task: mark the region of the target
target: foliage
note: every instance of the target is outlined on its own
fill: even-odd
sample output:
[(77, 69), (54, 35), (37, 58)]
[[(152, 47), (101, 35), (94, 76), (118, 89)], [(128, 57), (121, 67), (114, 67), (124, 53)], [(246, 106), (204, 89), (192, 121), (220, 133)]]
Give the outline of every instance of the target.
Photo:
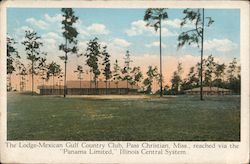
[[(181, 33), (178, 37), (178, 48), (180, 48), (184, 46), (185, 44), (192, 45), (190, 44), (195, 44), (199, 47), (200, 47), (201, 41), (204, 36), (203, 35), (204, 28), (203, 23), (204, 25), (204, 21), (202, 18), (203, 15), (202, 14), (201, 9), (188, 9), (190, 8), (183, 10), (183, 14), (185, 15), (180, 25), (181, 25), (181, 27), (185, 26), (187, 24), (193, 24), (194, 26), (194, 28)], [(208, 21), (206, 26), (208, 27), (214, 22), (211, 17), (205, 17), (209, 20)]]
[(113, 67), (113, 79), (115, 82), (115, 83), (117, 86), (118, 87), (119, 80), (121, 80), (120, 69), (121, 69), (118, 63), (118, 59), (117, 61), (116, 59)]
[[(240, 74), (240, 66), (237, 67), (237, 62), (235, 57), (231, 63), (230, 61), (227, 72), (227, 76), (228, 88), (232, 89), (234, 92), (239, 94), (240, 92), (240, 83), (241, 79)], [(237, 69), (238, 67), (238, 71)], [(237, 74), (238, 72), (238, 76)]]
[(214, 71), (215, 76), (214, 85), (218, 87), (223, 88), (224, 78), (226, 66), (223, 62), (223, 64), (216, 63), (215, 68), (215, 73)]
[(86, 53), (83, 55), (87, 57), (86, 64), (90, 67), (92, 72), (94, 75), (93, 80), (94, 78), (95, 83), (95, 87), (97, 87), (96, 85), (97, 79), (100, 74), (100, 71), (98, 65), (99, 58), (101, 57), (100, 44), (98, 42), (98, 38), (93, 38), (95, 39), (91, 40), (87, 43), (87, 46)]
[(164, 20), (168, 18), (168, 16), (167, 12), (165, 8), (150, 8), (146, 10), (144, 17), (144, 21), (148, 22), (147, 23), (146, 26), (153, 27), (156, 32), (157, 32), (159, 28), (160, 32), (159, 33), (160, 39), (159, 37), (160, 43), (160, 71), (159, 78), (158, 82), (160, 83), (160, 96), (162, 96), (162, 85), (163, 81), (162, 68), (162, 55), (161, 38), (161, 25), (162, 20)]
[(195, 68), (197, 67), (192, 66), (189, 71), (188, 76), (186, 79), (185, 78), (182, 84), (182, 90), (185, 90), (194, 88), (199, 86), (199, 82), (198, 73), (196, 73), (200, 71), (195, 71)]
[(77, 73), (77, 78), (80, 80), (82, 80), (82, 74), (84, 73), (83, 68), (81, 65), (77, 65), (77, 69), (73, 72), (76, 73)]
[(17, 75), (19, 75), (19, 79), (20, 91), (24, 91), (24, 89), (26, 85), (26, 77), (28, 74), (27, 70), (25, 66), (22, 62), (18, 60), (16, 63), (16, 67), (18, 72), (17, 71)]
[(61, 70), (60, 65), (56, 63), (53, 61), (48, 65), (47, 79), (48, 77), (48, 80), (50, 76), (58, 76), (60, 74)]
[(237, 62), (235, 57), (231, 63), (230, 61), (227, 72), (228, 74), (228, 78), (227, 76), (228, 81), (232, 81), (235, 77), (236, 70), (237, 66)]
[(27, 59), (30, 60), (31, 67), (30, 71), (32, 75), (32, 94), (34, 91), (34, 74), (35, 76), (38, 72), (37, 71), (39, 67), (38, 65), (38, 61), (41, 59), (41, 55), (43, 55), (45, 56), (46, 54), (42, 52), (41, 51), (40, 49), (43, 44), (41, 41), (41, 37), (37, 35), (38, 34), (34, 31), (26, 30), (25, 33), (25, 40), (21, 43), (25, 46), (25, 50), (27, 55)]
[(11, 74), (15, 71), (14, 62), (19, 61), (17, 60), (21, 58), (20, 57), (15, 47), (14, 46), (16, 43), (14, 39), (9, 37), (8, 35), (7, 40), (7, 75), (9, 75), (9, 77), (7, 79), (8, 83), (7, 84), (7, 91), (11, 91), (12, 90), (11, 79)]
[(7, 74), (12, 74), (15, 70), (13, 63), (16, 59), (20, 59), (20, 57), (15, 47), (14, 46), (16, 43), (14, 39), (9, 37), (8, 35), (7, 40)]
[(44, 84), (44, 82), (47, 78), (47, 74), (48, 68), (46, 61), (48, 60), (44, 57), (41, 57), (38, 62), (40, 63), (38, 65), (39, 73), (43, 82)]
[(180, 88), (182, 81), (182, 80), (181, 76), (183, 72), (182, 64), (180, 63), (178, 63), (177, 70), (178, 71), (174, 71), (171, 81), (172, 85), (171, 90), (173, 91), (170, 91), (174, 94), (178, 94), (179, 90), (180, 92)]
[(143, 82), (145, 89), (145, 93), (152, 93), (152, 86), (154, 78), (156, 81), (158, 76), (159, 78), (159, 75), (157, 67), (155, 67), (149, 66), (148, 69), (147, 73), (146, 71), (147, 76), (146, 80), (145, 78)]
[(146, 10), (144, 17), (144, 21), (148, 22), (147, 23), (146, 25), (154, 28), (156, 32), (157, 31), (161, 28), (161, 21), (168, 18), (168, 14), (165, 8), (150, 8)]
[(124, 66), (122, 70), (122, 76), (123, 74), (122, 80), (127, 81), (127, 86), (128, 88), (128, 83), (131, 83), (132, 78), (131, 76), (131, 72), (132, 68), (130, 67), (130, 63), (133, 62), (130, 58), (130, 54), (128, 50), (127, 49), (125, 56), (124, 61), (125, 59), (124, 64)]
[[(200, 84), (201, 90), (200, 95), (200, 99), (203, 100), (203, 94), (202, 90), (203, 84), (203, 50), (204, 30), (204, 26), (205, 22), (204, 17), (204, 8), (202, 9), (185, 9), (183, 12), (184, 16), (185, 15), (180, 25), (181, 25), (181, 27), (187, 24), (193, 24), (195, 27), (192, 29), (181, 33), (178, 37), (178, 48), (182, 48), (186, 43), (187, 45), (196, 44), (199, 49), (200, 46), (201, 50), (201, 54), (200, 71), (199, 78), (200, 76)], [(206, 17), (208, 20), (207, 27), (208, 27), (214, 22), (211, 17)]]
[(204, 85), (207, 86), (213, 87), (212, 86), (213, 76), (215, 72), (215, 68), (216, 64), (214, 61), (214, 57), (211, 55), (209, 55), (207, 59), (206, 59), (204, 63), (205, 65), (204, 71), (205, 71), (204, 81)]
[(107, 51), (107, 46), (104, 46), (103, 49), (102, 54), (103, 58), (103, 62), (102, 64), (104, 67), (103, 72), (104, 70), (103, 75), (105, 76), (105, 80), (106, 82), (110, 79), (112, 78), (111, 66), (110, 61), (110, 56), (108, 52)]
[(132, 78), (130, 83), (133, 87), (133, 85), (138, 85), (141, 81), (143, 77), (143, 75), (141, 71), (139, 65), (138, 67), (134, 67), (131, 72), (132, 75), (131, 76)]
[(63, 13), (63, 19), (61, 23), (62, 23), (63, 27), (62, 26), (63, 32), (63, 36), (65, 39), (65, 44), (61, 44), (59, 47), (59, 49), (65, 52), (65, 57), (62, 57), (60, 58), (66, 61), (67, 61), (67, 53), (71, 52), (72, 53), (77, 53), (77, 40), (76, 40), (78, 33), (76, 29), (73, 25), (75, 24), (78, 19), (79, 18), (74, 15), (74, 11), (71, 9), (73, 8), (62, 8), (61, 10)]
[(62, 26), (63, 32), (62, 32), (64, 39), (65, 37), (65, 43), (60, 45), (59, 46), (59, 50), (61, 50), (66, 54), (63, 56), (59, 56), (59, 57), (62, 61), (63, 59), (65, 64), (64, 77), (64, 98), (66, 95), (66, 80), (67, 67), (68, 53), (72, 53), (73, 54), (77, 53), (78, 49), (77, 48), (77, 39), (78, 33), (76, 29), (73, 25), (75, 24), (78, 19), (79, 18), (74, 15), (74, 12), (72, 8), (62, 8), (61, 10), (63, 14), (63, 19), (61, 23), (62, 23), (63, 27)]
[[(235, 58), (229, 64), (228, 69), (227, 67), (224, 63), (220, 64), (219, 62), (215, 62), (214, 58), (211, 54), (207, 59), (202, 59), (204, 60), (203, 64), (205, 69), (204, 73), (205, 81), (204, 80), (205, 84), (204, 86), (213, 87), (223, 88), (232, 90), (234, 94), (240, 94), (240, 90), (241, 86), (240, 81), (241, 81), (240, 70), (240, 65), (237, 65), (237, 62)], [(183, 92), (182, 91), (199, 87), (200, 85), (199, 81), (200, 73), (200, 63), (199, 61), (196, 65), (191, 67), (187, 76), (184, 80), (181, 80), (181, 77), (178, 71), (174, 71), (173, 76), (171, 82), (172, 87), (173, 88), (168, 91), (163, 91), (168, 94), (174, 94), (178, 93), (182, 94)], [(177, 92), (177, 84), (180, 84), (180, 92)], [(225, 80), (225, 75), (227, 78), (227, 80)], [(179, 83), (177, 83), (181, 81), (183, 82)]]

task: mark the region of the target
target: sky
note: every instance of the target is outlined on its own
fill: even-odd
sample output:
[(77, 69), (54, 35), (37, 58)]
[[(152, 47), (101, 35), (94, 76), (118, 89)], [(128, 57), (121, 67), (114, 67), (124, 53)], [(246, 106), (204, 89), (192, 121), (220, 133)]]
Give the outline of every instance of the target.
[[(132, 66), (140, 66), (145, 74), (148, 65), (159, 66), (159, 32), (155, 32), (154, 29), (145, 26), (146, 22), (143, 21), (144, 14), (146, 9), (130, 9), (118, 8), (114, 9), (104, 8), (74, 8), (75, 14), (79, 18), (75, 26), (79, 33), (78, 38), (78, 43), (79, 53), (85, 53), (87, 42), (97, 36), (102, 46), (107, 45), (111, 58), (112, 66), (116, 58), (122, 68), (124, 65), (124, 57), (127, 49), (131, 52)], [(7, 34), (12, 37), (17, 41), (16, 47), (20, 54), (24, 62), (27, 62), (24, 46), (20, 44), (24, 39), (25, 30), (32, 29), (38, 33), (44, 43), (42, 50), (48, 53), (47, 57), (49, 62), (54, 61), (58, 63), (63, 67), (63, 63), (58, 56), (64, 56), (63, 52), (58, 50), (58, 46), (65, 41), (62, 36), (61, 22), (62, 18), (61, 8), (7, 8)], [(240, 54), (240, 13), (239, 9), (205, 9), (205, 17), (212, 17), (214, 23), (209, 27), (205, 27), (204, 38), (204, 56), (213, 55), (216, 61), (228, 64), (235, 57), (239, 62)], [(178, 62), (183, 63), (184, 74), (187, 74), (189, 68), (197, 63), (200, 58), (200, 50), (195, 45), (185, 46), (181, 49), (177, 49), (177, 41), (178, 35), (182, 32), (194, 27), (190, 24), (180, 28), (180, 23), (183, 17), (183, 9), (171, 9), (167, 9), (168, 17), (162, 24), (162, 40), (163, 74), (165, 83), (169, 83), (174, 70), (176, 70)], [(83, 65), (85, 70), (90, 69), (86, 65), (85, 58), (74, 55), (69, 55), (68, 80), (76, 80), (77, 76), (73, 73), (77, 65)], [(89, 80), (87, 75), (84, 80)]]

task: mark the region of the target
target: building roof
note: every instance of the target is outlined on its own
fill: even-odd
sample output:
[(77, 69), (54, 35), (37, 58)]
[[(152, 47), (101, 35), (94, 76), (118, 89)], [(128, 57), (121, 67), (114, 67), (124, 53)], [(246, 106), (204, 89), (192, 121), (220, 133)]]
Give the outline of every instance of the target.
[[(116, 85), (115, 81), (111, 81), (107, 83), (107, 87), (110, 88), (127, 88), (127, 81), (119, 81)], [(92, 81), (81, 81), (81, 88), (95, 88), (95, 83)], [(80, 81), (67, 81), (67, 88), (80, 88)], [(106, 82), (104, 81), (97, 81), (97, 88), (106, 88)], [(47, 85), (43, 86), (38, 86), (38, 89), (51, 89), (54, 87), (51, 85)], [(132, 85), (128, 84), (128, 88), (131, 89), (138, 89), (139, 87), (135, 85)], [(62, 84), (61, 86), (56, 85), (55, 84), (54, 89), (63, 88), (65, 87)]]
[[(225, 91), (229, 92), (232, 90), (222, 88), (214, 87), (203, 87), (203, 92), (210, 92)], [(185, 90), (185, 92), (196, 92), (200, 91), (200, 87), (199, 87), (197, 88), (196, 88)]]

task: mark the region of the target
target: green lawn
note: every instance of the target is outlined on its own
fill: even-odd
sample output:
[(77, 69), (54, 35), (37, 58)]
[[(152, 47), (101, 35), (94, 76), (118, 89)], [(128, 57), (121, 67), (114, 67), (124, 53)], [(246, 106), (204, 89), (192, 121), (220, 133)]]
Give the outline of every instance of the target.
[(110, 99), (108, 98), (104, 99), (81, 97), (75, 97), (65, 98), (57, 96), (33, 96), (15, 93), (8, 93), (7, 110), (7, 135), (8, 140), (63, 140), (96, 141), (109, 141), (113, 140), (120, 141), (193, 141), (240, 141), (240, 96), (225, 96), (205, 97), (206, 101), (199, 101), (199, 97), (184, 96), (159, 98), (155, 97), (128, 99)]

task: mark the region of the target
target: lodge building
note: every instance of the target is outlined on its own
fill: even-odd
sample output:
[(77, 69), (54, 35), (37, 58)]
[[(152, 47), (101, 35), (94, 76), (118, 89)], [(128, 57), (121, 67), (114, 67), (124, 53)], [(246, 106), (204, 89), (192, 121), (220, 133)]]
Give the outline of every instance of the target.
[[(203, 87), (203, 94), (206, 95), (228, 95), (232, 94), (232, 91), (231, 90), (217, 87)], [(189, 90), (185, 90), (184, 93), (190, 95), (196, 95), (200, 94), (200, 87), (196, 88), (190, 89)]]
[[(116, 94), (137, 94), (138, 92), (139, 87), (135, 85), (131, 85), (126, 82), (128, 81), (121, 81), (117, 82), (117, 83), (113, 81), (107, 82), (107, 89), (106, 86), (106, 82), (104, 81), (97, 81), (96, 86), (95, 88), (95, 83), (92, 81), (67, 81), (66, 94), (69, 95), (93, 95)], [(43, 86), (38, 86), (41, 95), (63, 95), (64, 93), (64, 86), (60, 85), (50, 86), (52, 85), (41, 85)]]

